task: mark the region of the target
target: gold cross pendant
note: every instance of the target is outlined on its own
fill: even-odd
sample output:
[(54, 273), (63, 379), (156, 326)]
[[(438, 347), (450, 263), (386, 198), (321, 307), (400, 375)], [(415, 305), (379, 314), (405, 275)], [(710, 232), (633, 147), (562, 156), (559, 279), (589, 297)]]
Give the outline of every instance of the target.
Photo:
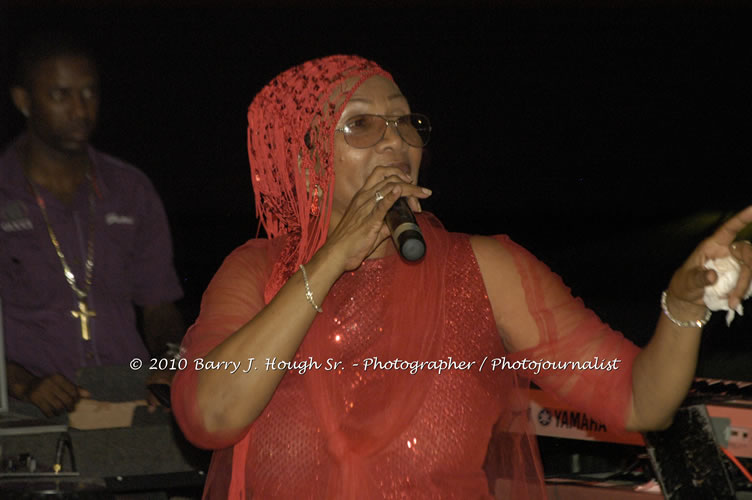
[(85, 300), (78, 300), (78, 311), (75, 310), (71, 311), (71, 315), (76, 318), (80, 320), (81, 324), (81, 328), (82, 338), (87, 341), (90, 340), (90, 337), (88, 325), (88, 321), (89, 317), (95, 317), (96, 315), (95, 311), (88, 309)]

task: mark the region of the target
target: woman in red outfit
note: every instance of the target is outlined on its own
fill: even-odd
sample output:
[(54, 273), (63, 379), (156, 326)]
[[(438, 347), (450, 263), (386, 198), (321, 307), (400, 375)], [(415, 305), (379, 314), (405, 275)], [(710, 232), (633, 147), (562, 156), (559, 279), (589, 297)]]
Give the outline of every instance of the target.
[[(730, 302), (736, 305), (749, 285), (752, 248), (747, 244), (731, 246), (737, 232), (752, 221), (752, 207), (736, 216), (700, 246), (675, 273), (667, 289), (666, 313), (660, 316), (652, 342), (641, 350), (602, 322), (571, 295), (560, 279), (530, 254), (506, 238), (447, 233), (434, 217), (420, 212), (420, 201), (431, 193), (417, 184), (421, 154), (431, 132), (425, 117), (415, 116), (393, 78), (376, 64), (355, 56), (333, 56), (304, 63), (279, 75), (256, 96), (249, 109), (249, 153), (257, 210), (270, 239), (250, 240), (227, 257), (203, 297), (200, 315), (182, 344), (187, 368), (178, 373), (173, 384), (173, 409), (186, 436), (198, 446), (215, 449), (204, 497), (270, 499), (493, 498), (483, 466), (491, 441), (499, 457), (492, 473), (507, 479), (497, 498), (544, 498), (539, 460), (527, 419), (529, 379), (611, 425), (643, 430), (665, 427), (687, 391), (694, 372), (705, 309), (702, 289), (718, 277), (702, 267), (706, 259), (733, 255), (745, 264)], [(415, 264), (399, 258), (384, 221), (385, 213), (401, 197), (407, 197), (426, 239), (426, 256)]]

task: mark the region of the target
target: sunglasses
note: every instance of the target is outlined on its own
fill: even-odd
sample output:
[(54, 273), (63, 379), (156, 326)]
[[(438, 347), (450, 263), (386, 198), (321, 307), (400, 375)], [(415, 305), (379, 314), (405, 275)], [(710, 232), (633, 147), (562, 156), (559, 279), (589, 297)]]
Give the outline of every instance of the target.
[(429, 117), (422, 114), (412, 113), (391, 119), (380, 115), (365, 114), (352, 117), (340, 128), (334, 130), (343, 133), (346, 143), (353, 147), (362, 149), (372, 147), (381, 141), (384, 137), (388, 126), (393, 126), (404, 142), (413, 147), (424, 147), (429, 143), (431, 128)]

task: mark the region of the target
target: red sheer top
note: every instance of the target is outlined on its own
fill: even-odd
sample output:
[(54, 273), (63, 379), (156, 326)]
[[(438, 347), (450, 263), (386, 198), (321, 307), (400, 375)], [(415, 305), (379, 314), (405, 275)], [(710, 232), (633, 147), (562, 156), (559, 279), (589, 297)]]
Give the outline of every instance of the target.
[[(205, 499), (238, 498), (273, 499), (494, 498), (495, 478), (504, 478), (505, 491), (495, 491), (496, 498), (545, 498), (540, 463), (527, 416), (529, 379), (609, 424), (623, 426), (631, 398), (631, 366), (638, 347), (607, 327), (570, 294), (559, 278), (530, 254), (503, 236), (494, 238), (514, 263), (515, 276), (493, 276), (519, 282), (527, 311), (510, 312), (534, 319), (538, 346), (512, 354), (505, 350), (506, 334), (495, 319), (468, 235), (446, 233), (432, 217), (419, 217), (429, 251), (421, 264), (406, 264), (397, 256), (365, 261), (357, 271), (345, 274), (335, 283), (295, 357), (296, 369), (287, 372), (267, 407), (238, 442), (205, 432), (195, 401), (197, 374), (193, 360), (201, 357), (253, 317), (264, 305), (264, 287), (283, 244), (253, 239), (227, 257), (203, 297), (200, 315), (183, 342), (188, 368), (178, 373), (173, 384), (173, 411), (187, 437), (198, 446), (215, 449), (205, 489)], [(596, 355), (601, 359), (621, 359), (618, 370), (540, 369), (514, 370), (503, 364), (493, 369), (492, 362), (593, 360)], [(254, 359), (257, 369), (267, 369), (266, 360)]]

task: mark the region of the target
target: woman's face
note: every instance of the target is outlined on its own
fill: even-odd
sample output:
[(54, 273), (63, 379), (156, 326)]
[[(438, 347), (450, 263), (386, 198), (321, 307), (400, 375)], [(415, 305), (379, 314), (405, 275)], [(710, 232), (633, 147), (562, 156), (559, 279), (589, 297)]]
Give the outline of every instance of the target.
[[(399, 135), (393, 126), (388, 126), (382, 141), (368, 148), (360, 149), (348, 145), (343, 132), (335, 132), (334, 145), (334, 164), (335, 180), (332, 216), (338, 220), (345, 211), (355, 194), (363, 187), (368, 177), (377, 166), (394, 166), (400, 168), (412, 177), (414, 184), (417, 180), (422, 153), (422, 148), (409, 146)], [(336, 127), (340, 129), (355, 116), (366, 114), (378, 115), (393, 118), (408, 114), (411, 110), (407, 101), (398, 88), (392, 81), (381, 76), (374, 76), (364, 81), (350, 99)]]

